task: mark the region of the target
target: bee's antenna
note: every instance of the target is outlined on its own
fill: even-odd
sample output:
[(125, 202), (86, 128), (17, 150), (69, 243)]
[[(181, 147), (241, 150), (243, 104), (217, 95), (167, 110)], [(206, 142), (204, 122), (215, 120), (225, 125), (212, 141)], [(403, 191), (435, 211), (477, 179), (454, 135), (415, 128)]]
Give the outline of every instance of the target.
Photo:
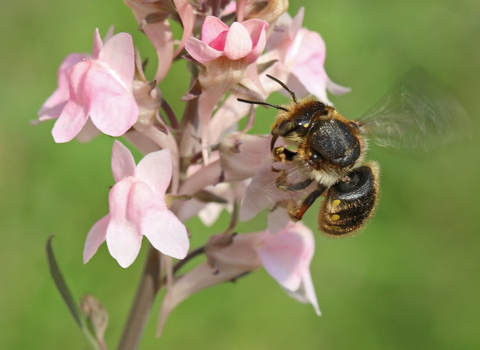
[(295, 93), (288, 88), (283, 82), (272, 76), (268, 74), (266, 76), (271, 79), (273, 80), (282, 86), (290, 95), (293, 101), (297, 104), (297, 101)]
[(266, 102), (260, 101), (254, 101), (237, 98), (237, 101), (243, 102), (245, 103), (263, 105), (268, 106), (281, 110), (288, 112), (288, 109), (282, 106), (276, 105), (271, 104)]

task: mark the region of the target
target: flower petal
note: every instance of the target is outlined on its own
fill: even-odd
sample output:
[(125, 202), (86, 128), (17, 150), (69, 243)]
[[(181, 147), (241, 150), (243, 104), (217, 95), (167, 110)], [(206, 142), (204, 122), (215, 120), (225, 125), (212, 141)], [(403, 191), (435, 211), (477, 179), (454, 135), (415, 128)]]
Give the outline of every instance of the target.
[(191, 37), (186, 40), (185, 48), (190, 55), (196, 60), (204, 65), (213, 60), (223, 55), (223, 52), (216, 50), (212, 48), (207, 44), (195, 38)]
[(91, 61), (77, 63), (71, 70), (69, 77), (69, 90), (70, 98), (54, 126), (52, 133), (56, 143), (67, 142), (73, 139), (80, 131), (88, 118), (89, 110), (89, 106), (88, 101), (85, 100), (83, 90), (83, 84), (85, 76), (91, 68)]
[(98, 59), (102, 62), (108, 65), (110, 69), (114, 71), (122, 83), (126, 86), (128, 90), (131, 90), (131, 86), (134, 76), (135, 71), (134, 50), (132, 37), (128, 34), (124, 33), (119, 33), (108, 40), (100, 51)]
[(104, 133), (115, 137), (123, 135), (137, 121), (139, 109), (132, 94), (125, 85), (120, 82), (105, 68), (99, 64), (94, 64), (86, 74), (84, 85), (84, 90), (85, 98), (90, 100), (90, 117), (93, 123)]
[(75, 53), (67, 56), (60, 65), (57, 75), (58, 83), (58, 87), (43, 105), (38, 113), (41, 121), (51, 119), (58, 118), (66, 104), (70, 96), (69, 89), (68, 77), (72, 69), (77, 63), (81, 62), (88, 57), (87, 55)]
[(202, 42), (209, 44), (213, 41), (223, 32), (229, 30), (229, 27), (218, 18), (213, 16), (207, 16), (202, 26)]
[(110, 220), (110, 215), (108, 214), (96, 222), (89, 232), (86, 239), (83, 255), (83, 261), (85, 265), (93, 256), (97, 251), (100, 245), (105, 241), (107, 228)]
[(113, 176), (116, 182), (119, 182), (126, 177), (135, 175), (135, 162), (133, 157), (129, 149), (123, 145), (119, 140), (115, 140), (113, 145), (111, 165), (112, 167)]
[(303, 290), (304, 290), (306, 298), (313, 306), (318, 316), (321, 316), (321, 312), (319, 308), (318, 302), (313, 284), (311, 276), (310, 271), (305, 271), (302, 277)]
[(141, 224), (142, 232), (149, 240), (152, 245), (163, 254), (171, 256), (178, 259), (182, 259), (187, 255), (189, 247), (189, 241), (186, 228), (171, 211), (162, 209), (157, 207), (158, 208), (152, 208), (148, 211)]
[(128, 214), (128, 204), (132, 188), (135, 182), (134, 177), (129, 177), (115, 184), (112, 188), (109, 195), (110, 217), (110, 223), (107, 229), (106, 236), (107, 245), (110, 253), (119, 263), (123, 267), (128, 267), (136, 258), (140, 249), (142, 236), (138, 230), (138, 226), (136, 222), (132, 221)]
[(253, 47), (251, 51), (248, 55), (249, 64), (254, 62), (261, 54), (265, 48), (266, 44), (266, 30), (268, 27), (268, 23), (262, 20), (256, 19), (252, 19), (241, 23), (248, 31), (252, 41)]
[(130, 266), (135, 260), (140, 250), (141, 246), (142, 236), (138, 234), (136, 228), (131, 225), (120, 224), (115, 222), (110, 224), (107, 230), (106, 236), (107, 246), (112, 257), (115, 258), (121, 267), (126, 268)]
[(287, 209), (282, 207), (279, 207), (274, 210), (269, 212), (267, 217), (268, 227), (269, 232), (273, 235), (275, 235), (282, 231), (287, 225), (290, 221), (290, 218)]
[(300, 287), (301, 279), (301, 274), (299, 270), (299, 264), (304, 252), (305, 247), (301, 236), (294, 234), (296, 233), (283, 231), (274, 236), (267, 231), (263, 236), (263, 241), (256, 249), (267, 272), (283, 287), (295, 291)]
[(93, 40), (93, 46), (92, 50), (93, 56), (94, 59), (98, 59), (99, 55), (100, 52), (103, 46), (103, 44), (98, 28), (95, 29)]
[(169, 149), (165, 149), (156, 152), (150, 153), (143, 158), (138, 164), (136, 171), (136, 175), (138, 179), (145, 182), (152, 187), (155, 191), (156, 196), (159, 196), (162, 200), (170, 183), (172, 176), (172, 164), (170, 151)]
[(235, 21), (231, 26), (228, 32), (225, 44), (224, 52), (227, 57), (232, 60), (237, 60), (247, 56), (252, 50), (253, 46), (252, 40), (248, 31), (243, 25)]

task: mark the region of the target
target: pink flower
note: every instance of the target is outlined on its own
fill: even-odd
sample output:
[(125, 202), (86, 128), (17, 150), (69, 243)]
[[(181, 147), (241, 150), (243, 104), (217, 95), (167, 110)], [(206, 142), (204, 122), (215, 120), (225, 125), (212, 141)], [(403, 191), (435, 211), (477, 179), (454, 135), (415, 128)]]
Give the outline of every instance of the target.
[(205, 65), (218, 58), (224, 56), (231, 60), (245, 59), (248, 64), (252, 63), (258, 58), (265, 48), (266, 40), (266, 35), (265, 31), (268, 25), (265, 21), (254, 19), (246, 21), (241, 23), (235, 22), (229, 27), (216, 17), (208, 16), (205, 21), (202, 27), (202, 41), (192, 37), (186, 41), (186, 49), (194, 59)]
[(89, 116), (94, 125), (101, 131), (111, 136), (121, 136), (136, 122), (138, 115), (138, 107), (132, 94), (132, 83), (135, 70), (133, 45), (131, 36), (125, 33), (121, 33), (114, 36), (103, 45), (97, 29), (94, 34), (94, 53), (93, 58), (70, 55), (62, 64), (59, 71), (59, 87), (42, 108), (40, 112), (41, 120), (58, 117), (52, 132), (55, 142), (68, 142), (78, 134), (86, 123)]
[(205, 20), (202, 29), (202, 41), (192, 37), (186, 40), (185, 48), (193, 58), (205, 66), (200, 73), (198, 79), (202, 88), (199, 104), (201, 132), (203, 158), (206, 163), (208, 158), (209, 134), (209, 123), (215, 106), (229, 89), (241, 81), (248, 65), (256, 61), (265, 48), (266, 38), (265, 30), (269, 26), (265, 21), (254, 19), (240, 23), (236, 21), (229, 27), (219, 19), (209, 15)]
[(240, 277), (246, 273), (258, 269), (263, 265), (267, 271), (287, 292), (291, 296), (301, 302), (309, 302), (313, 305), (317, 315), (321, 315), (318, 304), (309, 269), (314, 252), (315, 245), (313, 235), (310, 229), (300, 223), (290, 223), (286, 228), (274, 236), (268, 231), (233, 236), (224, 234), (211, 236), (205, 248), (207, 260), (177, 280), (169, 289), (162, 303), (159, 318), (158, 335), (160, 335), (167, 319), (172, 310), (185, 299), (199, 291)]
[[(174, 10), (170, 1), (163, 1), (127, 0), (123, 2), (131, 9), (136, 20), (139, 25), (139, 29), (147, 36), (152, 43), (156, 51), (158, 60), (157, 70), (154, 79), (158, 84), (163, 80), (171, 67), (174, 56), (174, 42), (169, 19), (169, 12)], [(186, 19), (183, 9), (179, 15), (184, 19)]]
[[(304, 12), (304, 8), (301, 8), (293, 20), (288, 13), (284, 13), (278, 20), (276, 25), (280, 30), (273, 32), (267, 43), (267, 54), (262, 58), (262, 62), (274, 59), (279, 59), (279, 64), (283, 65), (283, 70), (291, 73), (286, 84), (293, 91), (299, 96), (305, 96), (309, 94), (313, 94), (320, 100), (326, 103), (331, 104), (327, 96), (326, 90), (328, 89), (331, 93), (339, 95), (350, 91), (350, 88), (344, 87), (333, 83), (326, 73), (324, 66), (326, 54), (326, 48), (325, 43), (319, 34), (301, 27), (303, 20)], [(274, 77), (282, 78), (277, 75)]]
[(269, 274), (286, 290), (289, 295), (302, 302), (308, 302), (312, 304), (317, 314), (321, 315), (311, 277), (310, 270), (310, 264), (314, 254), (315, 244), (312, 231), (307, 227), (301, 223), (290, 223), (285, 228), (276, 235), (272, 235), (268, 230), (263, 233), (255, 249), (259, 255), (263, 265)]
[(136, 258), (139, 252), (143, 235), (145, 235), (153, 246), (162, 253), (182, 260), (188, 252), (189, 244), (186, 228), (171, 211), (167, 208), (164, 197), (172, 176), (172, 164), (169, 150), (162, 150), (148, 154), (136, 166), (132, 155), (129, 150), (118, 141), (115, 140), (112, 155), (112, 170), (116, 183), (112, 188), (109, 195), (110, 212), (93, 226), (88, 234), (84, 251), (84, 263), (87, 263), (96, 252), (99, 246), (106, 240), (110, 253), (122, 267), (129, 267)]
[(69, 88), (69, 73), (76, 64), (90, 58), (90, 56), (78, 53), (74, 53), (67, 56), (61, 64), (57, 73), (58, 85), (57, 89), (54, 92), (43, 105), (38, 113), (40, 121), (44, 121), (58, 118), (61, 114), (70, 97)]

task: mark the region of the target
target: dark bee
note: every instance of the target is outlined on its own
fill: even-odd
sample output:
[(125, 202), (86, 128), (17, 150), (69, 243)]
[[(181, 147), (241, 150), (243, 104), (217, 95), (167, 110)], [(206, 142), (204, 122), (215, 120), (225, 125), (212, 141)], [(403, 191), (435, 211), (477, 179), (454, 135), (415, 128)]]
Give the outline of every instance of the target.
[[(287, 105), (279, 106), (260, 101), (238, 100), (242, 102), (271, 106), (279, 110), (271, 131), (272, 137), (271, 148), (274, 161), (290, 164), (306, 179), (300, 182), (289, 184), (287, 170), (281, 170), (276, 180), (277, 187), (283, 191), (298, 191), (306, 189), (314, 182), (318, 185), (299, 203), (293, 202), (289, 203), (289, 214), (294, 221), (299, 220), (318, 197), (325, 196), (318, 217), (319, 229), (330, 235), (341, 236), (357, 232), (363, 228), (373, 213), (378, 200), (379, 188), (379, 165), (374, 161), (365, 162), (365, 157), (368, 146), (367, 136), (383, 146), (389, 146), (418, 149), (427, 149), (439, 142), (447, 141), (457, 134), (466, 131), (468, 121), (463, 110), (453, 99), (430, 86), (425, 85), (426, 79), (415, 71), (407, 76), (373, 109), (366, 113), (364, 117), (357, 121), (350, 121), (338, 113), (336, 109), (310, 97), (298, 100), (293, 92), (282, 82), (271, 76), (267, 76), (278, 83), (290, 94), (292, 101)], [(274, 147), (278, 137), (282, 138), (287, 146)]]

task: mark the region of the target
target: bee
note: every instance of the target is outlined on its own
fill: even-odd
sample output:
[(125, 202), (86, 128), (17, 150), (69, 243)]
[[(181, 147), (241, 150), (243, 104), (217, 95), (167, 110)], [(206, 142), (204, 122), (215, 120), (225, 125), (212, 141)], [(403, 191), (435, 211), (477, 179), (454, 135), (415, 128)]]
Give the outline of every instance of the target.
[[(373, 139), (378, 145), (415, 150), (422, 149), (426, 150), (440, 143), (448, 141), (461, 133), (465, 133), (468, 127), (468, 118), (460, 105), (449, 96), (432, 85), (423, 72), (413, 71), (402, 80), (379, 103), (357, 120), (348, 120), (333, 107), (311, 97), (300, 99), (282, 82), (274, 77), (266, 76), (280, 84), (291, 96), (291, 102), (287, 105), (274, 105), (263, 101), (237, 100), (246, 103), (270, 106), (280, 110), (271, 129), (272, 138), (271, 150), (274, 161), (290, 165), (306, 179), (295, 183), (288, 183), (288, 170), (280, 170), (276, 180), (276, 186), (280, 191), (288, 192), (304, 190), (314, 182), (317, 186), (304, 198), (298, 202), (289, 202), (289, 215), (293, 221), (301, 220), (306, 211), (321, 196), (325, 197), (320, 209), (317, 220), (320, 230), (329, 235), (342, 236), (356, 233), (363, 228), (371, 217), (377, 205), (379, 194), (379, 166), (377, 162), (365, 160), (369, 138)], [(286, 146), (274, 147), (279, 137), (283, 139)]]

